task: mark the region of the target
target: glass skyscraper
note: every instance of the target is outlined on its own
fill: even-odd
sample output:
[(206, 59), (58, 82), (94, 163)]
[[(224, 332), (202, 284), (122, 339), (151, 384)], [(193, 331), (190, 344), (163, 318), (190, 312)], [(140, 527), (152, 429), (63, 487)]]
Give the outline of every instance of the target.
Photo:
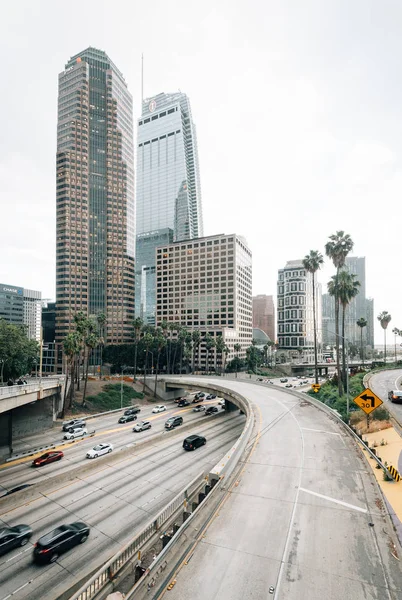
[(122, 74), (104, 52), (90, 47), (70, 58), (59, 78), (57, 146), (57, 227), (56, 254), (56, 341), (60, 344), (71, 327), (74, 314), (81, 310), (92, 316), (102, 313), (106, 314), (105, 343), (122, 343), (130, 340), (134, 313), (134, 262), (135, 240), (133, 136), (132, 99)]
[[(193, 239), (203, 235), (203, 229), (200, 182), (196, 134), (195, 126), (192, 118), (189, 100), (185, 94), (180, 92), (172, 94), (162, 93), (143, 102), (142, 115), (138, 120), (137, 183), (136, 212), (136, 315), (142, 317), (149, 325), (155, 322), (155, 280), (147, 276), (155, 272), (155, 250), (157, 246), (183, 240)], [(148, 283), (146, 290), (141, 289), (144, 282)]]

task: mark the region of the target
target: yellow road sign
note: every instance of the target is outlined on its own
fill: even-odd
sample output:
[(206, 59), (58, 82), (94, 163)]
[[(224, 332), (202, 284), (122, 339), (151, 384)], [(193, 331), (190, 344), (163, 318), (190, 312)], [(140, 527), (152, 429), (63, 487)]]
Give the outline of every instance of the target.
[(313, 391), (317, 393), (318, 392), (319, 392), (321, 386), (319, 385), (321, 384), (315, 383), (311, 386), (313, 390)]
[(374, 410), (380, 406), (383, 402), (377, 395), (368, 388), (362, 392), (359, 396), (355, 397), (353, 401), (367, 414), (369, 414)]

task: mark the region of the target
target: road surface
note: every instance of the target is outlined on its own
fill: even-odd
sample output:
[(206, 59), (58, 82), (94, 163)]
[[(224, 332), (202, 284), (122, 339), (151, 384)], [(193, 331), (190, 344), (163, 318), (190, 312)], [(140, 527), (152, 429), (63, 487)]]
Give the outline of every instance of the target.
[(388, 400), (388, 391), (402, 389), (402, 370), (397, 370), (382, 371), (370, 377), (370, 386), (373, 392), (379, 396), (383, 401), (385, 406), (396, 419), (401, 426), (402, 424), (402, 403), (393, 403)]

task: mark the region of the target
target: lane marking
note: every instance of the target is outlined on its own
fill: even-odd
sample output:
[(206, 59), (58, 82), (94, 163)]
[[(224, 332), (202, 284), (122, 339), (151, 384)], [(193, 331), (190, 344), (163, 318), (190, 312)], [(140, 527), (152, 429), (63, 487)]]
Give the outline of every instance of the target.
[(30, 544), (26, 549), (18, 553), (12, 557), (6, 560), (3, 564), (5, 564), (11, 561), (12, 561), (19, 556), (28, 551), (32, 551), (32, 547)]
[(341, 436), (341, 434), (336, 432), (332, 432), (323, 430), (314, 429), (306, 428), (302, 428), (303, 431), (309, 431), (313, 432), (322, 433), (333, 435)]
[(368, 510), (346, 502), (327, 496), (301, 487), (300, 490), (305, 492), (306, 493), (326, 500), (346, 507), (367, 514)]

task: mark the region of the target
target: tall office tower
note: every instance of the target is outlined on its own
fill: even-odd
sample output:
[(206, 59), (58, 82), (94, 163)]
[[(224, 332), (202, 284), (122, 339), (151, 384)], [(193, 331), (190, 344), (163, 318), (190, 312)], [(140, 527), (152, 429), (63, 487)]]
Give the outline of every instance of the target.
[(335, 346), (336, 342), (335, 325), (335, 307), (334, 298), (327, 293), (322, 294), (322, 340), (324, 348), (327, 346)]
[(374, 348), (374, 300), (371, 298), (366, 298), (366, 316), (367, 324), (366, 328), (363, 328), (363, 341), (365, 338), (366, 345), (370, 347), (370, 348)]
[(143, 318), (145, 323), (155, 324), (155, 251), (157, 246), (175, 241), (197, 238), (203, 235), (203, 226), (197, 144), (195, 125), (192, 118), (189, 100), (182, 92), (171, 94), (162, 93), (143, 102), (142, 114), (138, 121), (138, 130), (136, 218), (136, 316)]
[[(279, 355), (283, 355), (287, 360), (303, 363), (314, 363), (313, 295), (313, 283), (312, 274), (306, 271), (301, 260), (287, 261), (284, 268), (278, 271), (277, 293), (278, 299), (278, 329)], [(316, 316), (318, 351), (318, 361), (322, 360), (321, 288), (315, 280)]]
[(253, 328), (258, 328), (265, 332), (269, 337), (271, 341), (275, 343), (276, 340), (275, 335), (275, 310), (273, 296), (265, 295), (258, 295), (253, 297)]
[[(216, 339), (221, 335), (229, 350), (228, 361), (235, 357), (234, 345), (239, 343), (241, 347), (239, 358), (245, 358), (247, 348), (252, 344), (252, 255), (245, 241), (240, 235), (221, 235), (212, 236), (174, 243), (157, 248), (157, 286), (156, 325), (160, 325), (163, 320), (176, 323), (190, 330), (199, 330), (203, 336), (209, 334)], [(199, 367), (206, 369), (206, 349), (201, 344)], [(212, 350), (209, 357), (212, 368), (221, 358)]]
[[(362, 317), (368, 320), (368, 307), (366, 295), (365, 257), (347, 257), (345, 263), (345, 268), (352, 274), (356, 275), (356, 280), (360, 282), (359, 292), (350, 302), (346, 310), (345, 333), (345, 337), (349, 339), (351, 343), (360, 347), (360, 329), (355, 323)], [(363, 330), (363, 337), (365, 332)]]
[(24, 323), (27, 328), (27, 335), (29, 339), (33, 339), (39, 342), (41, 338), (41, 317), (42, 313), (41, 292), (24, 288), (23, 298), (24, 312)]
[(41, 292), (6, 284), (0, 284), (0, 318), (11, 324), (24, 326), (28, 338), (40, 342), (41, 322)]
[(133, 135), (132, 98), (122, 74), (104, 52), (92, 47), (70, 58), (59, 78), (57, 146), (57, 211), (56, 272), (56, 341), (59, 345), (72, 327), (74, 313), (81, 310), (91, 316), (102, 313), (106, 314), (105, 343), (130, 342), (134, 315), (134, 263), (135, 241)]

